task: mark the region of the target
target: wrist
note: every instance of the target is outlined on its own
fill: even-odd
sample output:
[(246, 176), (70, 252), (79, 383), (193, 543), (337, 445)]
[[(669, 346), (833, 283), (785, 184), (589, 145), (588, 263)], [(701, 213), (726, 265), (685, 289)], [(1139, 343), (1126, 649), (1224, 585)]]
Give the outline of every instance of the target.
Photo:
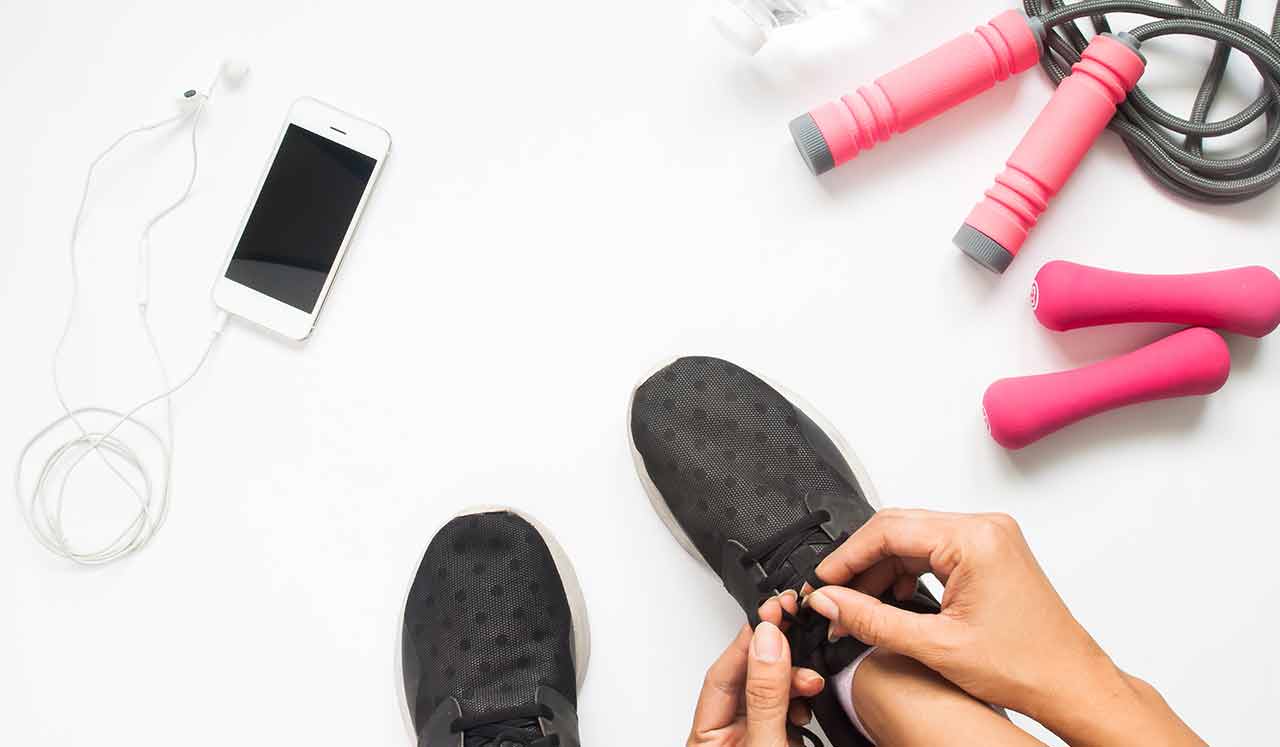
[(1205, 744), (1172, 710), (1160, 695), (1148, 684), (1123, 672), (1107, 657), (1105, 664), (1095, 662), (1089, 676), (1074, 680), (1064, 679), (1060, 684), (1056, 699), (1048, 707), (1026, 714), (1040, 723), (1073, 747), (1113, 747), (1117, 745), (1157, 743), (1171, 747), (1199, 747)]
[(1015, 707), (1066, 741), (1078, 747), (1095, 743), (1091, 738), (1094, 731), (1111, 726), (1106, 721), (1108, 716), (1131, 713), (1136, 706), (1136, 696), (1125, 675), (1095, 643), (1082, 652), (1078, 651), (1071, 655), (1069, 665), (1049, 668), (1052, 680), (1030, 690), (1033, 694), (1024, 708)]

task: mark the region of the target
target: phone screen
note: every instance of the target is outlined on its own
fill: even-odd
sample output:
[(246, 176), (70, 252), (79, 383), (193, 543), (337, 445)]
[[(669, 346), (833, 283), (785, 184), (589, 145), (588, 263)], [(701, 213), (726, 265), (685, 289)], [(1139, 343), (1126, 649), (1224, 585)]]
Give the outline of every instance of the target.
[(314, 309), (375, 166), (377, 160), (296, 125), (289, 124), (226, 272), (227, 278), (310, 314)]

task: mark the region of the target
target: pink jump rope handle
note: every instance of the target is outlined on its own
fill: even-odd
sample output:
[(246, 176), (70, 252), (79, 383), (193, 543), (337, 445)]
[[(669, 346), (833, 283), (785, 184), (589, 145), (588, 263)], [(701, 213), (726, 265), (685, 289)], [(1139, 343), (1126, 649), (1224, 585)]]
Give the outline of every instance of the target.
[(1175, 275), (1148, 275), (1114, 272), (1063, 261), (1054, 261), (1045, 265), (1037, 274), (1032, 291), (1032, 303), (1037, 317), (1044, 326), (1059, 331), (1099, 325), (1138, 322), (1166, 322), (1209, 327), (1256, 337), (1265, 336), (1280, 326), (1280, 279), (1269, 269), (1257, 266), (1197, 274)]
[(953, 241), (968, 255), (993, 272), (1002, 273), (1008, 267), (1050, 200), (1063, 186), (1144, 72), (1146, 63), (1135, 39), (1123, 33), (1100, 35), (1094, 38), (1025, 136), (992, 187), (967, 218)]
[(1011, 9), (971, 33), (965, 34), (842, 98), (826, 104), (792, 121), (790, 129), (802, 156), (815, 174), (820, 174), (854, 158), (861, 151), (908, 130), (988, 90), (997, 83), (1034, 66), (1040, 58), (1043, 28), (1020, 12)]
[(1021, 449), (1050, 434), (1090, 416), (1132, 404), (1163, 399), (1214, 393), (1226, 383), (1230, 369), (1229, 351), (1223, 338), (1211, 330), (1198, 327), (1184, 330), (1131, 353), (1078, 369), (1036, 376), (1002, 379), (989, 386), (983, 401), (984, 412), (992, 437), (1007, 449)]

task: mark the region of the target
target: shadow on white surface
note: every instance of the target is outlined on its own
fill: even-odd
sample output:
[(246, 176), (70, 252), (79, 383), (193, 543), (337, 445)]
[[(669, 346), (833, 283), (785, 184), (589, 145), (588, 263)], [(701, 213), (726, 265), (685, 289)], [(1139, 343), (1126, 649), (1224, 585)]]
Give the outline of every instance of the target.
[[(1051, 467), (1081, 459), (1094, 452), (1128, 448), (1137, 442), (1149, 439), (1164, 439), (1193, 430), (1202, 419), (1209, 403), (1207, 397), (1191, 397), (1179, 399), (1145, 403), (1097, 415), (1063, 429), (1019, 451), (1006, 451), (1008, 471), (1023, 478)], [(1002, 449), (992, 441), (991, 448)]]
[[(1042, 470), (1049, 466), (1082, 458), (1091, 452), (1125, 448), (1143, 440), (1176, 438), (1197, 428), (1215, 399), (1231, 396), (1231, 379), (1222, 390), (1209, 396), (1197, 396), (1143, 403), (1097, 415), (1063, 429), (1021, 450), (1007, 452), (1007, 462), (1014, 472), (1025, 476)], [(1086, 341), (1084, 335), (1063, 334), (1064, 339), (1071, 339), (1069, 356), (1081, 359), (1080, 366), (1126, 351), (1113, 352), (1118, 339), (1133, 338), (1156, 340), (1163, 338), (1168, 332), (1153, 333), (1148, 325), (1135, 325), (1138, 329), (1122, 330), (1123, 336), (1113, 334), (1097, 343)], [(1244, 374), (1252, 367), (1259, 354), (1261, 340), (1237, 335), (1225, 335), (1231, 354), (1233, 377)]]

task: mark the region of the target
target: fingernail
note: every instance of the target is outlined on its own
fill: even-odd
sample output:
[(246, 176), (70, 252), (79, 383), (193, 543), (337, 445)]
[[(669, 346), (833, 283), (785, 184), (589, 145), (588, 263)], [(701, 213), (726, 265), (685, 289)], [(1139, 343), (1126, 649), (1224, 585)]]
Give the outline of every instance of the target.
[(794, 600), (798, 600), (799, 596), (797, 591), (792, 589), (788, 589), (783, 592), (779, 597), (785, 597), (790, 596)]
[(818, 685), (825, 688), (825, 678), (816, 673), (811, 673), (809, 677), (806, 679), (807, 685)]
[(840, 639), (843, 635), (843, 634), (835, 623), (830, 623), (828, 629), (827, 639), (829, 643), (834, 643)]
[(806, 600), (808, 605), (822, 616), (832, 620), (838, 617), (839, 610), (836, 604), (821, 592), (814, 592), (808, 596)]
[(774, 625), (766, 621), (759, 624), (756, 628), (751, 647), (754, 658), (761, 662), (770, 663), (779, 661), (782, 657), (785, 640), (780, 630)]

